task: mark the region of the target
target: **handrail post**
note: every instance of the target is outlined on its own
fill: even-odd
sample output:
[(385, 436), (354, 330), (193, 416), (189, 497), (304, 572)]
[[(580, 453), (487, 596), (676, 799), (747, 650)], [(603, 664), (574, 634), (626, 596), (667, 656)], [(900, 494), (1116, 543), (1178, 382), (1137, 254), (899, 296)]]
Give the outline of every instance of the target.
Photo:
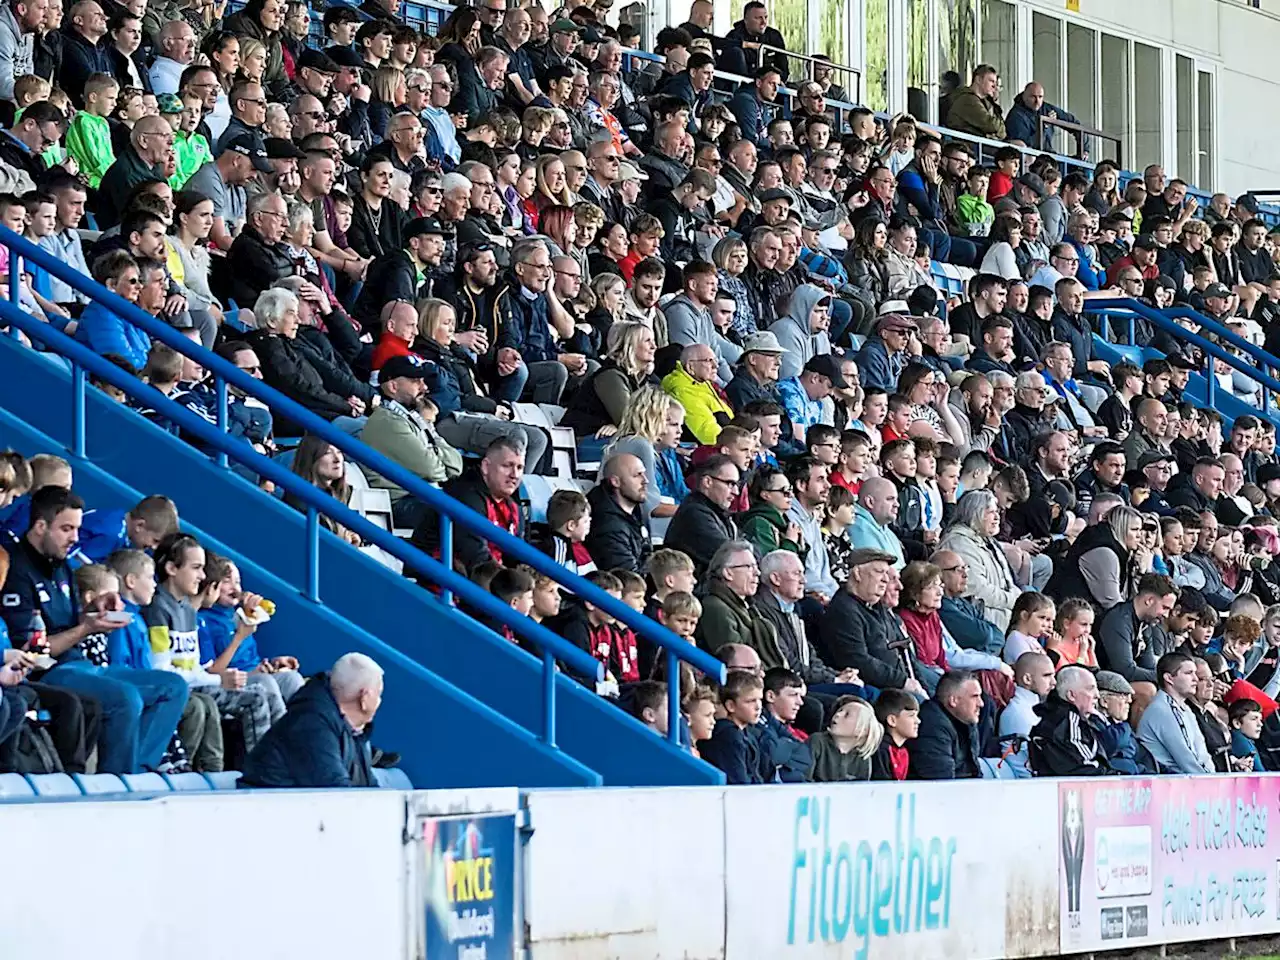
[(1136, 346), (1136, 316), (1131, 314), (1128, 319), (1127, 329), (1129, 346)]
[(86, 454), (86, 429), (85, 396), (86, 379), (85, 370), (78, 363), (72, 363), (72, 401), (73, 411), (72, 454), (78, 458), (84, 458)]
[(308, 505), (307, 510), (306, 541), (306, 598), (315, 603), (320, 603), (319, 590), (319, 532), (320, 528), (318, 511), (314, 506)]
[(16, 307), (21, 308), (20, 294), (21, 290), (21, 280), (22, 258), (11, 249), (9, 268), (9, 300)]
[(1206, 376), (1206, 402), (1209, 409), (1214, 409), (1216, 406), (1216, 390), (1215, 359), (1211, 354), (1206, 351), (1205, 356), (1207, 369)]
[(668, 722), (667, 740), (675, 746), (680, 747), (680, 739), (679, 734), (681, 713), (680, 706), (680, 663), (675, 651), (669, 649), (665, 651), (666, 661), (666, 674), (668, 701)]
[[(220, 376), (215, 376), (216, 409), (217, 423), (218, 430), (225, 435), (228, 431), (228, 389), (226, 381)], [(220, 450), (217, 454), (216, 461), (220, 468), (228, 468), (228, 458), (225, 451)]]
[[(449, 569), (453, 569), (453, 525), (452, 518), (445, 514), (439, 514), (439, 526), (441, 561)], [(441, 592), (441, 600), (448, 605), (454, 605), (453, 592), (445, 587)]]
[(556, 699), (555, 680), (556, 668), (555, 659), (550, 651), (544, 650), (542, 655), (543, 667), (543, 707), (544, 711), (543, 734), (543, 739), (547, 746), (552, 748), (556, 748)]

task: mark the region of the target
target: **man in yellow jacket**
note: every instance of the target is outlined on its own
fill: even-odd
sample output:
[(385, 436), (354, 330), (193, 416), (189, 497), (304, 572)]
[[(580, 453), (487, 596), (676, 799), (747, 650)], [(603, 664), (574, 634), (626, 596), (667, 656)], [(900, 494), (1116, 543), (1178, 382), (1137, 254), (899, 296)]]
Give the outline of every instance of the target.
[(701, 342), (685, 346), (675, 369), (662, 379), (663, 390), (680, 402), (686, 410), (685, 426), (699, 444), (706, 445), (714, 443), (722, 427), (733, 418), (734, 412), (724, 393), (715, 383), (718, 361), (712, 347)]

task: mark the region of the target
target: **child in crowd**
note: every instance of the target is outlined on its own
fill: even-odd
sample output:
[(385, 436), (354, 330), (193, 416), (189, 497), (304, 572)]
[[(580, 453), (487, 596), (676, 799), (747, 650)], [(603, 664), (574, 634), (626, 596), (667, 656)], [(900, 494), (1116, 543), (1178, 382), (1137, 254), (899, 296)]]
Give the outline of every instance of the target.
[(969, 170), (966, 180), (966, 190), (957, 198), (955, 218), (963, 235), (982, 237), (987, 236), (994, 221), (994, 209), (986, 198), (990, 183), (990, 173), (984, 168), (976, 166)]
[(16, 106), (16, 112), (15, 123), (24, 110), (33, 103), (48, 99), (52, 92), (52, 86), (49, 80), (32, 74), (27, 74), (14, 79), (14, 99)]
[(1021, 153), (1016, 147), (1001, 147), (994, 154), (994, 169), (991, 173), (986, 198), (988, 203), (993, 204), (1012, 190), (1013, 182), (1020, 175)]
[(113, 148), (109, 118), (115, 109), (119, 92), (119, 83), (110, 74), (92, 74), (84, 85), (84, 108), (77, 111), (66, 131), (66, 148), (78, 165), (81, 175), (86, 178), (89, 186), (95, 190), (99, 188), (103, 176), (117, 158)]
[[(615, 621), (613, 631), (613, 645), (609, 661), (616, 669), (615, 675), (620, 683), (630, 683), (638, 681), (641, 676), (639, 667), (636, 634), (631, 628), (623, 623)], [(644, 578), (629, 570), (616, 569), (611, 571), (620, 584), (622, 601), (638, 613), (643, 613), (646, 605), (647, 586)]]
[(867, 473), (871, 443), (866, 433), (856, 429), (848, 429), (841, 434), (840, 458), (835, 468), (831, 472), (829, 478), (833, 488), (840, 487), (856, 496)]
[(698, 745), (701, 741), (709, 740), (712, 736), (719, 702), (716, 692), (711, 686), (697, 685), (689, 696), (682, 699), (681, 708), (682, 718), (687, 726), (691, 741), (690, 750), (696, 756), (700, 756)]
[(833, 469), (839, 463), (841, 448), (840, 432), (835, 427), (824, 424), (815, 424), (809, 428), (806, 434), (806, 452), (820, 463)]
[(1144, 383), (1142, 372), (1135, 366), (1126, 363), (1115, 365), (1112, 369), (1112, 379), (1115, 386), (1115, 392), (1104, 400), (1098, 409), (1098, 420), (1101, 425), (1106, 426), (1111, 440), (1121, 442), (1126, 438), (1132, 426), (1132, 415), (1134, 399), (1142, 392)]
[(855, 519), (855, 496), (846, 487), (833, 485), (829, 491), (827, 505), (821, 529), (823, 541), (826, 549), (832, 578), (838, 583), (845, 584), (849, 573), (849, 562), (853, 549), (848, 532)]
[(887, 398), (887, 416), (880, 432), (883, 445), (887, 445), (892, 442), (909, 438), (909, 428), (913, 418), (913, 405), (908, 397), (899, 394), (895, 394)]
[(1244, 698), (1232, 702), (1228, 708), (1228, 718), (1231, 729), (1230, 768), (1233, 772), (1264, 772), (1264, 768), (1256, 743), (1262, 732), (1263, 716), (1261, 704), (1252, 699)]
[[(598, 694), (605, 696), (616, 696), (618, 692), (618, 675), (609, 668), (617, 665), (613, 659), (615, 640), (615, 618), (590, 602), (584, 600), (568, 606), (557, 621), (558, 633), (564, 638), (590, 654), (606, 666), (605, 680), (592, 684)], [(622, 599), (622, 585), (616, 576), (609, 572), (596, 570), (587, 575), (586, 579), (615, 598)]]
[(982, 450), (972, 450), (964, 458), (961, 464), (961, 469), (959, 481), (959, 492), (961, 496), (968, 491), (986, 489), (990, 482), (994, 469), (994, 464), (989, 454)]
[(702, 758), (722, 771), (729, 785), (762, 783), (760, 768), (760, 750), (754, 729), (761, 716), (764, 687), (762, 679), (754, 674), (740, 670), (731, 670), (720, 693), (725, 717), (716, 721), (710, 739), (698, 742), (697, 746)]
[(291, 656), (261, 657), (256, 640), (257, 624), (246, 622), (246, 618), (254, 619), (263, 603), (263, 598), (242, 588), (240, 572), (236, 564), (227, 558), (208, 554), (205, 567), (206, 587), (197, 620), (198, 624), (201, 662), (206, 663), (210, 672), (220, 674), (229, 667), (245, 673), (249, 684), (263, 689), (267, 696), (272, 724), (284, 716), (286, 704), (306, 681), (298, 670), (299, 660)]
[(891, 137), (891, 148), (885, 159), (885, 163), (895, 177), (915, 159), (914, 150), (918, 132), (915, 120), (909, 116), (903, 116), (893, 127)]
[(548, 501), (545, 528), (540, 528), (533, 538), (533, 545), (571, 572), (584, 576), (597, 568), (584, 542), (590, 531), (591, 523), (591, 510), (585, 496), (578, 490), (563, 489), (554, 491)]
[(815, 782), (832, 782), (865, 781), (872, 778), (872, 758), (876, 756), (884, 739), (884, 731), (871, 705), (857, 696), (847, 695), (838, 698), (832, 706), (830, 720), (825, 730), (814, 735), (808, 742), (814, 759), (808, 778)]
[(159, 584), (151, 603), (142, 608), (142, 616), (147, 628), (154, 668), (172, 671), (182, 676), (191, 688), (211, 696), (221, 712), (239, 717), (242, 726), (246, 752), (251, 752), (270, 727), (271, 721), (267, 692), (260, 686), (247, 686), (247, 673), (227, 666), (219, 675), (201, 667), (197, 615), (197, 609), (205, 584), (206, 552), (195, 538), (178, 532), (164, 539), (156, 550), (155, 565)]
[(940, 455), (936, 461), (935, 474), (935, 482), (941, 501), (941, 524), (943, 528), (948, 527), (952, 522), (959, 496), (961, 462), (953, 456)]
[(917, 737), (919, 732), (919, 703), (913, 695), (901, 690), (889, 689), (881, 692), (875, 703), (875, 715), (884, 729), (884, 736), (879, 745), (872, 762), (871, 780), (906, 780), (909, 770), (909, 758), (907, 743)]
[(562, 599), (560, 587), (557, 581), (526, 566), (522, 565), (519, 569), (532, 577), (534, 583), (532, 608), (528, 615), (539, 624), (556, 617), (561, 613)]
[(1022, 654), (1028, 652), (1043, 652), (1046, 640), (1051, 636), (1055, 617), (1055, 606), (1052, 599), (1041, 593), (1030, 591), (1019, 594), (1011, 613), (1010, 624), (1002, 659), (1012, 666)]
[[(520, 614), (527, 616), (532, 612), (534, 601), (534, 580), (530, 574), (519, 568), (499, 567), (493, 574), (488, 583), (488, 591), (501, 602)], [(508, 640), (524, 646), (523, 642), (508, 625), (492, 619), (490, 624)]]
[(784, 667), (774, 667), (767, 671), (764, 678), (764, 720), (758, 732), (762, 782), (806, 783), (813, 763), (813, 755), (806, 742), (809, 738), (794, 727), (795, 720), (804, 699), (804, 681), (799, 675)]
[(1045, 650), (1058, 668), (1069, 665), (1081, 665), (1095, 670), (1098, 666), (1092, 628), (1095, 621), (1095, 611), (1088, 601), (1078, 598), (1068, 598), (1057, 610), (1053, 631), (1045, 640)]
[(668, 734), (669, 717), (667, 685), (661, 681), (647, 680), (636, 683), (629, 692), (631, 714), (651, 730), (664, 738)]
[(159, 98), (162, 115), (174, 125), (174, 148), (177, 162), (175, 172), (168, 180), (173, 191), (180, 190), (200, 167), (213, 160), (211, 148), (206, 138), (197, 129), (203, 117), (203, 102), (198, 95), (189, 93), (181, 95), (165, 94)]
[(937, 480), (938, 459), (940, 446), (937, 441), (927, 437), (914, 437), (913, 441), (916, 455), (916, 482), (921, 494), (921, 504), (923, 511), (923, 529), (929, 537), (928, 542), (936, 542), (939, 537), (942, 526), (943, 503), (942, 496)]
[[(112, 552), (105, 565), (116, 575), (123, 611), (131, 615), (132, 619), (106, 636), (108, 665), (126, 669), (153, 670), (149, 633), (142, 616), (142, 608), (150, 605), (156, 593), (155, 564), (151, 557), (139, 549), (128, 548)], [(219, 772), (225, 768), (225, 751), (220, 709), (208, 694), (198, 690), (191, 690), (178, 727), (176, 739), (171, 742), (161, 766), (168, 772), (184, 772), (188, 768), (197, 772)], [(95, 564), (80, 570), (99, 569)]]
[(660, 619), (659, 613), (666, 598), (672, 593), (679, 592), (692, 594), (696, 587), (693, 560), (682, 551), (669, 548), (661, 548), (651, 553), (646, 566), (647, 576), (654, 586), (654, 594), (646, 608), (646, 615), (653, 619)]

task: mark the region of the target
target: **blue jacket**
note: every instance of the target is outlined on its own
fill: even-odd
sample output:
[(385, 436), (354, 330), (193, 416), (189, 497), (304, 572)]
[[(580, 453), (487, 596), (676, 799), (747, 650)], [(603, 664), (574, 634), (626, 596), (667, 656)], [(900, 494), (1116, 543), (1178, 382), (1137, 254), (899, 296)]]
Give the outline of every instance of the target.
[[(217, 658), (230, 644), (237, 626), (236, 608), (217, 604), (201, 611), (197, 615), (200, 658), (202, 664)], [(242, 642), (228, 664), (231, 668), (248, 672), (257, 668), (262, 661), (256, 643), (255, 634), (250, 634)]]
[(661, 495), (665, 497), (671, 497), (677, 505), (688, 495), (689, 491), (677, 453), (674, 449), (666, 449), (657, 454), (655, 459), (656, 479)]
[(145, 365), (151, 342), (148, 334), (124, 320), (94, 301), (85, 308), (79, 320), (75, 335), (76, 340), (84, 344), (100, 355), (117, 354), (125, 359), (139, 372)]
[[(15, 543), (7, 545), (10, 561), (9, 571), (0, 591), (0, 614), (14, 643), (25, 642), (26, 631), (34, 610), (39, 610), (49, 637), (75, 627), (80, 622), (81, 606), (71, 566), (65, 561), (52, 561), (36, 551), (24, 536)], [(57, 657), (60, 663), (84, 659), (83, 649), (77, 643)]]
[(358, 735), (342, 714), (329, 688), (329, 676), (323, 673), (311, 677), (289, 702), (285, 716), (274, 724), (246, 759), (244, 773), (238, 786), (266, 788), (317, 788), (374, 786), (367, 730)]
[(0, 531), (14, 538), (19, 538), (27, 531), (30, 521), (30, 507), (31, 497), (29, 493), (15, 498), (9, 505), (0, 509)]
[(95, 509), (84, 512), (77, 546), (69, 559), (73, 568), (94, 563), (102, 563), (115, 551), (133, 547), (127, 532), (127, 511), (122, 509), (108, 510)]
[(1154, 767), (1147, 769), (1139, 763), (1139, 746), (1132, 727), (1129, 723), (1123, 721), (1112, 723), (1096, 713), (1088, 721), (1106, 755), (1111, 767), (1124, 774), (1156, 773)]
[(778, 719), (765, 708), (765, 721), (759, 729), (760, 774), (764, 782), (800, 783), (809, 781), (809, 772), (813, 764), (813, 754), (808, 744), (800, 740)]
[(1026, 106), (1018, 96), (1006, 117), (1006, 139), (1011, 140), (1020, 140), (1032, 149), (1055, 152), (1054, 139), (1054, 127), (1045, 126), (1044, 136), (1040, 138), (1038, 117), (1055, 111), (1058, 119), (1073, 123), (1078, 122), (1074, 115), (1044, 100), (1039, 111), (1034, 111)]
[(759, 148), (771, 151), (771, 146), (768, 136), (768, 125), (776, 114), (776, 108), (761, 101), (756, 92), (754, 85), (750, 85), (736, 92), (729, 103), (729, 108), (739, 124), (743, 138), (750, 140)]
[(699, 742), (698, 747), (701, 757), (723, 772), (729, 785), (758, 784), (763, 782), (760, 771), (760, 751), (756, 733), (751, 730), (741, 730), (729, 719), (716, 720), (711, 739)]
[(129, 623), (107, 634), (107, 650), (109, 667), (142, 670), (153, 670), (148, 629), (142, 618), (141, 607), (125, 599), (123, 608), (135, 618)]
[(1100, 289), (1105, 281), (1105, 270), (1094, 266), (1092, 258), (1087, 248), (1074, 238), (1066, 237), (1066, 241), (1070, 243), (1075, 250), (1079, 259), (1076, 277), (1088, 290), (1095, 291)]
[(874, 387), (885, 390), (891, 394), (896, 392), (896, 383), (901, 371), (901, 365), (896, 371), (882, 339), (874, 335), (868, 338), (855, 357), (863, 388)]
[(559, 356), (549, 328), (547, 300), (544, 295), (531, 299), (524, 295), (520, 282), (513, 279), (496, 297), (495, 308), (498, 319), (498, 330), (497, 345), (499, 349), (507, 347), (513, 348), (521, 354), (526, 364), (554, 360)]
[(1231, 733), (1231, 742), (1230, 753), (1232, 757), (1240, 757), (1251, 756), (1253, 760), (1252, 772), (1264, 772), (1265, 768), (1262, 763), (1256, 743), (1248, 737), (1239, 729), (1233, 729)]
[(940, 225), (945, 225), (946, 217), (945, 211), (939, 200), (939, 185), (927, 182), (920, 173), (917, 164), (913, 161), (898, 174), (898, 196), (915, 207), (919, 218), (928, 227), (931, 221), (936, 221)]
[(999, 656), (1004, 647), (1005, 637), (992, 623), (985, 618), (980, 607), (973, 602), (964, 598), (943, 597), (940, 614), (944, 626), (962, 648), (984, 652)]

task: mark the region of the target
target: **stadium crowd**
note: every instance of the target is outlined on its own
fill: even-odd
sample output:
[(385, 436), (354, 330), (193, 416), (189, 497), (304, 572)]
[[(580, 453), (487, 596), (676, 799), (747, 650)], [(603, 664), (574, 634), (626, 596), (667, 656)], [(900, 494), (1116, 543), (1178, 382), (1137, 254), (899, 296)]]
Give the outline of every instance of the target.
[[(1004, 110), (997, 71), (984, 64), (942, 104), (946, 128), (829, 106), (848, 97), (820, 60), (796, 86), (764, 3), (751, 0), (728, 35), (713, 35), (711, 2), (694, 0), (688, 23), (658, 31), (654, 62), (627, 55), (637, 31), (604, 23), (608, 0), (557, 10), (496, 0), (456, 8), (432, 37), (397, 20), (394, 0), (326, 8), (323, 47), (309, 46), (306, 3), (256, 0), (229, 16), (219, 3), (8, 1), (0, 7), (0, 222), (548, 555), (729, 666), (723, 686), (685, 669), (669, 679), (657, 652), (614, 618), (455, 525), (452, 563), (520, 614), (545, 622), (608, 666), (598, 692), (723, 770), (731, 783), (1280, 769), (1280, 471), (1271, 419), (1200, 408), (1186, 389), (1202, 352), (1147, 320), (1134, 326), (1146, 363), (1110, 365), (1094, 353), (1098, 297), (1188, 306), (1274, 353), (1280, 345), (1280, 246), (1250, 194), (1199, 205), (1157, 165), (1125, 184), (1116, 163), (1060, 168), (1038, 117), (1071, 119), (1032, 82)], [(382, 692), (375, 664), (345, 663), (305, 684), (293, 657), (260, 658), (252, 636), (262, 599), (241, 589), (237, 568), (180, 531), (173, 503), (150, 497), (125, 515), (83, 510), (64, 460), (7, 458), (5, 528), (11, 537), (1, 613), (14, 645), (5, 657), (0, 738), (26, 727), (18, 696), (39, 697), (62, 765), (75, 770), (96, 745), (99, 770), (221, 768), (223, 718), (237, 721), (250, 783), (369, 782), (367, 727)], [(216, 393), (200, 365), (26, 260), (19, 305), (216, 424)], [(351, 502), (349, 466), (338, 449), (233, 392), (228, 429), (341, 502)], [(557, 488), (534, 523), (521, 492), (558, 468), (550, 436), (521, 406), (538, 403), (600, 468), (581, 488)], [(400, 484), (370, 472), (414, 546), (440, 556), (440, 517)], [(294, 713), (314, 710), (330, 732), (323, 769), (296, 770), (317, 726)], [(1261, 407), (1260, 384), (1217, 360), (1218, 389)], [(965, 297), (947, 297), (933, 278), (934, 260), (970, 270)], [(1011, 143), (980, 158), (948, 129)], [(668, 717), (666, 683), (679, 683), (681, 717)], [(8, 295), (9, 250), (0, 247), (0, 290)], [(359, 534), (326, 520), (331, 531), (358, 547)], [(181, 437), (161, 411), (138, 411)]]

